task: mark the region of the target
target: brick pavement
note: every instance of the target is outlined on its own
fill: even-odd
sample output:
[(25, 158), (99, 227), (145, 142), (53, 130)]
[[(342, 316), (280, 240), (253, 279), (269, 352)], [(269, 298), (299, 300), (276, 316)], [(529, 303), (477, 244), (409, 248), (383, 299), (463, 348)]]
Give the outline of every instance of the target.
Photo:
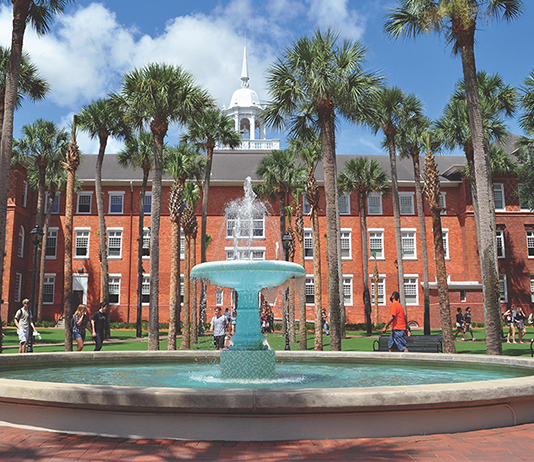
[(534, 461), (534, 423), (519, 426), (452, 434), (383, 438), (342, 439), (314, 441), (308, 440), (273, 442), (214, 442), (159, 440), (138, 440), (62, 434), (8, 427), (0, 427), (0, 461), (37, 461), (41, 462), (66, 461), (128, 461), (159, 462), (188, 460), (203, 461), (354, 461), (483, 461), (487, 462)]

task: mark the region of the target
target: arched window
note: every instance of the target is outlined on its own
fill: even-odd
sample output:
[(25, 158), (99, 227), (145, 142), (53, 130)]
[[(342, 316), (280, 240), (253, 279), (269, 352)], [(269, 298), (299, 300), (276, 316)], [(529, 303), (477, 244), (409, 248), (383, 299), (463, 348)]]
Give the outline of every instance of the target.
[(18, 257), (23, 258), (24, 256), (24, 247), (25, 235), (25, 231), (23, 226), (21, 226), (19, 230), (18, 241), (18, 251), (17, 253)]

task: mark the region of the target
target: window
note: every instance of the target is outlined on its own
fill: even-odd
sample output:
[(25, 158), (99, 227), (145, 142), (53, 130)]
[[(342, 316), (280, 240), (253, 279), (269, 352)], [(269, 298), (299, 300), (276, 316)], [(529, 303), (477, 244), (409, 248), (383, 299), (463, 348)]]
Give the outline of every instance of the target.
[(508, 299), (507, 294), (507, 290), (506, 275), (502, 274), (499, 275), (500, 295), (500, 301), (504, 303), (507, 303)]
[(305, 195), (303, 195), (303, 214), (305, 215), (309, 215), (311, 211), (311, 207)]
[(55, 280), (55, 274), (45, 274), (44, 280), (43, 291), (43, 304), (54, 304)]
[(124, 192), (118, 192), (109, 192), (109, 213), (112, 214), (123, 214)]
[(344, 302), (345, 306), (350, 306), (353, 304), (352, 297), (352, 275), (348, 276), (343, 275), (343, 290)]
[(15, 288), (14, 301), (16, 302), (20, 302), (21, 300), (22, 286), (22, 274), (20, 273), (16, 273), (15, 278)]
[(442, 235), (444, 254), (444, 258), (447, 260), (449, 260), (449, 246), (448, 231), (447, 229), (443, 229), (442, 231)]
[(18, 239), (17, 256), (23, 259), (24, 255), (25, 233), (25, 229), (22, 225), (19, 229)]
[(416, 250), (416, 240), (415, 235), (416, 235), (415, 231), (410, 230), (410, 231), (406, 230), (401, 232), (402, 251), (403, 259), (409, 260), (413, 260), (417, 259)]
[(89, 258), (89, 248), (90, 230), (75, 230), (75, 257), (80, 258)]
[(383, 230), (369, 230), (369, 255), (370, 259), (374, 259), (372, 254), (374, 253), (377, 259), (384, 259), (384, 251), (383, 234)]
[(227, 217), (226, 234), (227, 238), (233, 237), (237, 234), (238, 238), (264, 238), (264, 212), (254, 213), (252, 219), (244, 220), (238, 220), (235, 215), (230, 215)]
[(49, 228), (45, 244), (45, 254), (47, 259), (55, 259), (57, 255), (57, 244), (58, 228)]
[(90, 214), (91, 212), (91, 208), (92, 194), (90, 193), (79, 193), (78, 196), (77, 213), (80, 214)]
[(368, 206), (368, 214), (371, 215), (382, 215), (382, 193), (379, 193), (373, 192), (368, 194), (367, 202)]
[(306, 304), (314, 304), (315, 300), (314, 279), (313, 277), (306, 277), (305, 288), (305, 294)]
[[(505, 258), (505, 250), (504, 235), (504, 231), (502, 230), (497, 230), (496, 232), (497, 248), (497, 254), (498, 258)], [(528, 239), (527, 237), (527, 241), (528, 243)]]
[(265, 260), (265, 248), (261, 247), (253, 247), (249, 248), (238, 248), (237, 254), (236, 256), (234, 248), (226, 248), (226, 260)]
[(408, 276), (404, 278), (405, 297), (406, 299), (406, 305), (418, 305), (418, 293), (417, 280), (418, 280), (417, 276)]
[(312, 259), (313, 257), (313, 234), (311, 230), (304, 230), (304, 254), (306, 259)]
[(108, 232), (108, 257), (112, 258), (121, 259), (122, 237), (122, 230), (114, 230), (110, 229)]
[(534, 303), (534, 275), (530, 275), (530, 288), (531, 298), (531, 302)]
[(534, 230), (527, 230), (526, 233), (527, 243), (528, 257), (534, 257)]
[(144, 202), (144, 214), (150, 215), (151, 214), (152, 202), (152, 194), (151, 192), (147, 192), (145, 193)]
[[(379, 275), (378, 284), (378, 304), (381, 305), (385, 305), (385, 276), (383, 275)], [(372, 273), (369, 277), (370, 277), (370, 281), (371, 303), (374, 304), (374, 296), (375, 290), (373, 278), (373, 277)]]
[(530, 209), (527, 204), (525, 204), (521, 201), (521, 197), (519, 194), (520, 191), (523, 185), (521, 184), (518, 185), (517, 195), (519, 200), (520, 208), (521, 211), (530, 211)]
[(495, 183), (497, 184), (493, 184), (493, 194), (495, 205), (495, 210), (505, 210), (504, 189), (503, 184)]
[(150, 229), (148, 228), (144, 228), (143, 231), (143, 238), (142, 253), (142, 257), (145, 258), (149, 258), (150, 256)]
[[(59, 193), (56, 193), (54, 197), (51, 214), (58, 214), (59, 212), (59, 200), (60, 198)], [(48, 212), (48, 206), (50, 195), (47, 191), (45, 197), (45, 202), (44, 213), (47, 214)]]
[(399, 198), (400, 214), (405, 215), (413, 215), (414, 213), (414, 193), (399, 193)]
[(339, 214), (342, 215), (349, 215), (350, 213), (350, 194), (340, 194), (338, 198)]
[(351, 259), (351, 231), (349, 230), (350, 231), (341, 230), (340, 234), (341, 254), (342, 259)]
[(441, 215), (446, 215), (446, 193), (441, 193), (439, 197), (439, 206), (441, 209)]
[(114, 275), (116, 274), (110, 274), (108, 279), (109, 295), (109, 304), (119, 304), (120, 302), (121, 274)]
[(465, 289), (461, 289), (460, 292), (460, 302), (466, 302), (466, 291)]
[(184, 289), (184, 276), (182, 273), (180, 276), (180, 289), (181, 305), (183, 305)]
[(183, 260), (185, 259), (185, 236), (182, 230), (181, 229), (180, 240), (180, 259)]
[(23, 181), (22, 188), (22, 193), (21, 202), (23, 207), (27, 207), (28, 188), (28, 183), (27, 181)]
[(145, 274), (144, 276), (143, 274), (142, 287), (142, 296), (141, 294), (142, 303), (146, 304), (150, 303), (150, 276)]
[(223, 289), (216, 289), (216, 305), (220, 306), (223, 305)]

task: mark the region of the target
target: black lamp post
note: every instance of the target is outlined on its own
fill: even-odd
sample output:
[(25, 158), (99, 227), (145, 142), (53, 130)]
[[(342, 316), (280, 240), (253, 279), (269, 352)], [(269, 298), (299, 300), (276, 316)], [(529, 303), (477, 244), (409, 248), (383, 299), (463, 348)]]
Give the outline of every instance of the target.
[[(38, 250), (42, 240), (44, 234), (42, 230), (39, 225), (36, 225), (34, 229), (30, 232), (31, 240), (34, 246), (34, 256), (33, 261), (32, 280), (30, 300), (30, 321), (33, 321), (35, 317), (35, 297), (37, 281)], [(27, 342), (27, 352), (33, 352), (33, 332), (30, 325), (30, 330)]]
[[(285, 315), (286, 322), (285, 339), (285, 350), (290, 350), (289, 331), (289, 289), (286, 289), (285, 294), (285, 308), (286, 306)], [(294, 241), (291, 235), (286, 231), (282, 239), (282, 243), (284, 248), (285, 257), (285, 261), (288, 262), (289, 260), (289, 250)]]

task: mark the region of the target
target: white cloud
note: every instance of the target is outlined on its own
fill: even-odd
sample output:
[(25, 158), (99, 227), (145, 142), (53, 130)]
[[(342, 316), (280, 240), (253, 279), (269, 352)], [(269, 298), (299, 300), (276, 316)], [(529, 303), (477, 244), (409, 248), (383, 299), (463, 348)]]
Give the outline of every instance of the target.
[(330, 27), (334, 30), (339, 32), (347, 38), (354, 40), (358, 40), (362, 38), (365, 28), (366, 18), (356, 10), (348, 8), (348, 0), (307, 0), (309, 7), (308, 17), (321, 29), (325, 29)]

